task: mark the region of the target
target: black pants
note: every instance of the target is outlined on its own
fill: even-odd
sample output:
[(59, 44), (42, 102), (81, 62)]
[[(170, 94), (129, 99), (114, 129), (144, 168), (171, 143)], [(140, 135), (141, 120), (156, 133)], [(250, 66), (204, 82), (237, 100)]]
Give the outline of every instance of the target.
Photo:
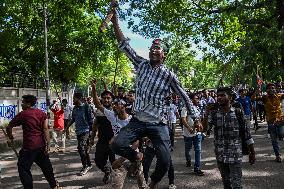
[(265, 109), (263, 104), (257, 104), (258, 113), (261, 121), (265, 121)]
[(174, 143), (175, 131), (175, 126), (176, 125), (172, 124), (171, 129), (169, 126), (169, 133), (170, 137), (171, 147), (174, 147)]
[(78, 150), (78, 151), (80, 155), (81, 160), (83, 167), (91, 166), (91, 163), (88, 149), (89, 147), (89, 132), (85, 132), (87, 133), (83, 133), (79, 135), (77, 135), (78, 147), (77, 146)]
[[(64, 128), (66, 128), (68, 124), (69, 120), (68, 119), (64, 119)], [(66, 131), (66, 137), (69, 138), (70, 136), (70, 132), (68, 128)]]
[(49, 158), (49, 155), (44, 153), (45, 147), (33, 150), (20, 150), (19, 154), (18, 163), (17, 162), (18, 168), (19, 176), (22, 183), (24, 187), (24, 189), (33, 189), (33, 180), (31, 172), (31, 167), (34, 162), (40, 167), (45, 177), (49, 184), (50, 188), (52, 188), (56, 187), (56, 182), (53, 171), (53, 168)]
[[(152, 161), (156, 154), (156, 152), (154, 148), (150, 147), (147, 146), (144, 153), (143, 169), (144, 175), (144, 179), (145, 177), (146, 182), (148, 182), (148, 178), (149, 170), (151, 166)], [(169, 185), (174, 184), (174, 169), (173, 165), (172, 160), (170, 160), (170, 164), (168, 172)]]
[(104, 172), (105, 172), (109, 171), (110, 167), (106, 167), (108, 159), (112, 164), (115, 160), (115, 155), (112, 151), (109, 144), (107, 143), (102, 143), (98, 141), (97, 145), (96, 143), (95, 161), (97, 167)]

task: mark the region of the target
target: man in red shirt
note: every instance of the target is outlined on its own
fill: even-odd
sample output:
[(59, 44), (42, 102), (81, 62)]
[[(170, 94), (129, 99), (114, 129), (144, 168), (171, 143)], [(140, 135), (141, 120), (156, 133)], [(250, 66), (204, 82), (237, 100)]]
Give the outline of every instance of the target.
[[(53, 142), (54, 140), (56, 150), (63, 152), (65, 151), (65, 135), (63, 134), (64, 126), (64, 107), (60, 103), (60, 99), (53, 101), (53, 105), (50, 108), (54, 115), (54, 124), (53, 129), (52, 136)], [(58, 138), (61, 142), (61, 144), (59, 147), (59, 143)]]
[(22, 107), (23, 111), (19, 113), (13, 118), (9, 124), (6, 129), (8, 135), (11, 140), (13, 140), (12, 129), (13, 127), (21, 125), (23, 130), (23, 144), (22, 148), (19, 153), (18, 164), (17, 162), (20, 179), (25, 189), (33, 189), (33, 182), (32, 175), (30, 170), (33, 163), (35, 162), (41, 169), (45, 177), (49, 184), (50, 188), (54, 189), (59, 188), (58, 184), (54, 177), (53, 168), (48, 155), (49, 148), (50, 138), (48, 127), (47, 115), (43, 112), (37, 108), (33, 108), (35, 105), (37, 100), (35, 96), (31, 95), (23, 95), (22, 98)]

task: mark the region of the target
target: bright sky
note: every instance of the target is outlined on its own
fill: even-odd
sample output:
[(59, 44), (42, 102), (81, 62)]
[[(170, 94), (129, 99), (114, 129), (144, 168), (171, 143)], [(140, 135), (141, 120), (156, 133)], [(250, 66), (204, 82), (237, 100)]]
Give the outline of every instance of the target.
[(133, 33), (130, 28), (129, 30), (127, 27), (127, 22), (121, 22), (120, 20), (120, 24), (123, 34), (124, 32), (125, 37), (128, 37), (130, 40), (130, 45), (134, 48), (138, 55), (139, 55), (147, 59), (149, 58), (149, 48), (151, 45), (153, 39), (147, 39), (144, 37), (140, 35)]

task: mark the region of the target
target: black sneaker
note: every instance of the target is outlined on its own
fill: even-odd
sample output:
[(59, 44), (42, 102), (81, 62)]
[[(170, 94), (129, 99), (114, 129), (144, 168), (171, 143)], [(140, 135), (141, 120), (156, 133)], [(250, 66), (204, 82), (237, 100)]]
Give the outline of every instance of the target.
[(186, 163), (186, 167), (191, 167), (191, 161), (187, 161)]
[(194, 170), (194, 173), (199, 176), (204, 176), (204, 172), (200, 170)]

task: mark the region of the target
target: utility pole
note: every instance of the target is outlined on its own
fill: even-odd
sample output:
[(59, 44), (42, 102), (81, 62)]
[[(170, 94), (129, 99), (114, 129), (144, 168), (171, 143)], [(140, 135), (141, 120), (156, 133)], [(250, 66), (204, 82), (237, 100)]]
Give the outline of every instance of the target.
[(46, 108), (48, 119), (48, 126), (50, 126), (50, 109), (49, 111), (50, 103), (50, 82), (49, 77), (48, 60), (49, 62), (48, 54), (47, 37), (47, 6), (45, 0), (44, 2), (44, 31), (45, 49), (45, 65), (46, 71), (45, 75), (46, 93)]

